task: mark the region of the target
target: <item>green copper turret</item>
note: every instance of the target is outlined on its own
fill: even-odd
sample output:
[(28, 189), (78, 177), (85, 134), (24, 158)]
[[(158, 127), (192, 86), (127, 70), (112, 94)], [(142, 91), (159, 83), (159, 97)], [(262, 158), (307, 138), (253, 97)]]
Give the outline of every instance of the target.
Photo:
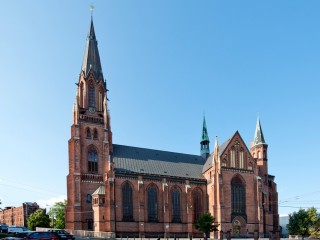
[(201, 145), (200, 149), (200, 153), (203, 158), (206, 159), (210, 154), (209, 143), (210, 143), (209, 139), (208, 134), (206, 123), (205, 116), (203, 118), (203, 122), (202, 135), (200, 145)]
[(260, 118), (258, 117), (257, 121), (256, 128), (254, 136), (253, 144), (254, 146), (257, 145), (262, 144), (266, 145), (266, 144), (263, 133), (260, 122)]

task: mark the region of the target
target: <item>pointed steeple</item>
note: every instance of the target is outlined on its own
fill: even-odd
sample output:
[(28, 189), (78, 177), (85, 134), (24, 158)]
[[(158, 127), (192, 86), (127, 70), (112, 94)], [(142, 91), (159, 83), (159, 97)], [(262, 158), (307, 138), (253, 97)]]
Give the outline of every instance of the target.
[(218, 140), (218, 136), (216, 136), (215, 140), (214, 151), (215, 155), (219, 156), (219, 149)]
[(103, 80), (103, 78), (102, 69), (100, 59), (98, 48), (98, 44), (96, 39), (92, 16), (91, 19), (90, 27), (87, 38), (85, 51), (81, 70), (83, 71), (86, 77), (90, 70), (92, 71), (94, 75), (96, 80), (98, 80), (101, 74)]
[(200, 152), (202, 157), (205, 158), (206, 158), (210, 155), (209, 142), (208, 132), (207, 130), (205, 116), (203, 118), (203, 122), (202, 135), (200, 144), (201, 146)]
[(220, 171), (220, 155), (219, 150), (218, 137), (217, 135), (215, 139), (214, 150), (214, 157), (213, 155), (214, 163), (212, 164), (215, 164), (217, 172), (218, 171)]
[(264, 144), (266, 144), (263, 133), (260, 122), (260, 119), (258, 115), (258, 117), (256, 127), (255, 133), (254, 136), (253, 145)]
[(205, 115), (203, 118), (203, 122), (202, 137), (201, 142), (205, 141), (209, 141), (208, 133), (206, 125)]

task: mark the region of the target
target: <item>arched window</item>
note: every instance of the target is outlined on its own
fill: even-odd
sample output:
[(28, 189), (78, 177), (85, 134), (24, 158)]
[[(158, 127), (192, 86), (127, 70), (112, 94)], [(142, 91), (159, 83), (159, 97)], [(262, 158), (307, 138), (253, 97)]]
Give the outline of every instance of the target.
[(258, 159), (260, 159), (261, 158), (260, 151), (258, 151)]
[(93, 86), (90, 86), (89, 91), (89, 107), (94, 107), (95, 105), (95, 90)]
[(98, 134), (97, 129), (94, 129), (93, 139), (96, 140), (98, 140)]
[(193, 202), (194, 218), (194, 222), (197, 222), (199, 220), (202, 213), (202, 195), (201, 191), (197, 189), (198, 190), (193, 191)]
[(91, 194), (87, 194), (87, 201), (88, 203), (92, 203), (92, 198)]
[(87, 139), (91, 139), (91, 132), (89, 128), (87, 128), (86, 131), (86, 137)]
[(242, 169), (244, 168), (244, 152), (242, 151), (240, 151), (239, 158), (239, 168)]
[(122, 205), (123, 217), (123, 221), (133, 221), (133, 191), (131, 185), (127, 182), (122, 188)]
[(175, 187), (172, 191), (172, 221), (173, 223), (177, 223), (181, 222), (181, 218), (180, 213), (181, 215), (180, 206), (180, 191), (176, 188)]
[(235, 168), (235, 150), (231, 150), (230, 153), (230, 166), (231, 168)]
[(246, 198), (245, 194), (246, 194), (244, 185), (243, 184), (239, 177), (234, 177), (236, 178), (233, 178), (231, 183), (232, 193), (232, 214), (245, 214), (246, 210)]
[(92, 149), (88, 151), (88, 172), (93, 173), (97, 173), (98, 171), (98, 155), (96, 150), (94, 149)]
[(148, 190), (147, 194), (148, 196), (148, 221), (151, 222), (157, 222), (158, 220), (158, 208), (157, 193), (157, 189), (153, 186), (151, 186)]

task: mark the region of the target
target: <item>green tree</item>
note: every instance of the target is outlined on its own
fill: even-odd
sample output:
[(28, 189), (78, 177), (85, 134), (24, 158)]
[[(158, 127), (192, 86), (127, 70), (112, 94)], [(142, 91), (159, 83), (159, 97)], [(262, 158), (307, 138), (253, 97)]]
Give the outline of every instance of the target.
[(299, 211), (289, 215), (289, 222), (287, 225), (287, 229), (290, 235), (299, 235), (303, 237), (309, 237), (312, 231), (315, 227), (317, 223), (318, 219), (317, 210), (313, 207), (307, 210), (303, 209), (300, 209)]
[(51, 227), (53, 228), (60, 229), (64, 229), (65, 227), (65, 209), (67, 202), (65, 199), (64, 202), (56, 202), (53, 206), (48, 213), (50, 217), (51, 221)]
[(29, 218), (28, 219), (28, 228), (31, 230), (35, 230), (37, 226), (38, 227), (42, 227), (47, 228), (45, 227), (50, 227), (50, 221), (49, 217), (43, 209), (39, 209), (34, 212), (35, 213), (30, 214)]
[(315, 225), (310, 228), (310, 238), (312, 238), (317, 239), (315, 238), (320, 238), (320, 221), (319, 218)]
[(205, 233), (205, 238), (206, 240), (209, 236), (210, 238), (210, 232), (213, 232), (218, 230), (218, 228), (219, 224), (215, 224), (215, 218), (208, 212), (206, 212), (202, 214), (199, 219), (198, 222), (195, 223), (195, 228), (200, 231), (204, 233)]

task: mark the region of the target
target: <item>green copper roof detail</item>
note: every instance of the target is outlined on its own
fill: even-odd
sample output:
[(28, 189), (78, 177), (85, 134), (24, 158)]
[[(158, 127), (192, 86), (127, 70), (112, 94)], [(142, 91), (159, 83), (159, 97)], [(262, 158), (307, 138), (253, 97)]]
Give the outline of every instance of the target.
[(253, 143), (254, 143), (254, 145), (262, 144), (266, 144), (263, 133), (261, 126), (259, 117), (258, 116), (256, 127)]
[(209, 140), (208, 133), (206, 125), (205, 116), (203, 118), (203, 124), (202, 135), (200, 145), (201, 145), (200, 152), (201, 156), (205, 159), (210, 155)]
[(210, 142), (209, 141), (208, 132), (207, 130), (205, 116), (203, 118), (203, 124), (202, 135), (201, 142), (206, 141)]

